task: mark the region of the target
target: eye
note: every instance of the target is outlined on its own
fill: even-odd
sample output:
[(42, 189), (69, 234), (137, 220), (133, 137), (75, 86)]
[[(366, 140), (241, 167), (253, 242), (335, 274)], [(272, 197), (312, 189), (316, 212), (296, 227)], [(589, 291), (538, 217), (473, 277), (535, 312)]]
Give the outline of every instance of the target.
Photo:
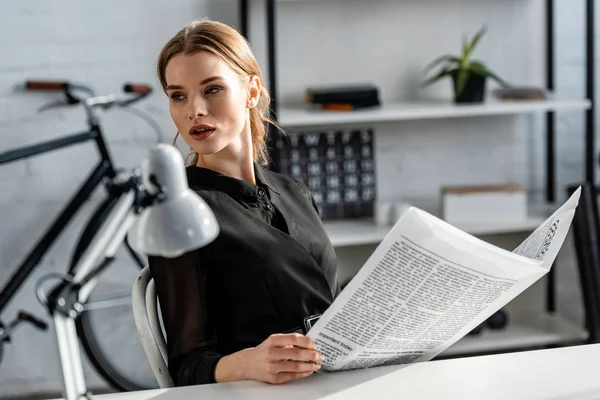
[(185, 97), (185, 95), (181, 93), (176, 93), (178, 92), (171, 94), (170, 98), (176, 101), (180, 101), (184, 99)]
[(218, 86), (211, 86), (206, 89), (205, 94), (209, 95), (211, 94), (215, 94), (222, 90), (222, 88)]

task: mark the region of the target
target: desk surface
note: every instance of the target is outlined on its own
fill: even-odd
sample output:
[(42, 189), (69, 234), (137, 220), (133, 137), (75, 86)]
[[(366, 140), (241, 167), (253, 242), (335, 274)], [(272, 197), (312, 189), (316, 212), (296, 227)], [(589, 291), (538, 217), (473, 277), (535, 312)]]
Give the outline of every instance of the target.
[(462, 399), (509, 399), (513, 400), (522, 399), (583, 400), (600, 399), (600, 345), (583, 345), (564, 348), (425, 362), (404, 366), (384, 367), (333, 373), (320, 373), (304, 379), (279, 385), (270, 385), (257, 382), (240, 382), (143, 391), (95, 396), (96, 400), (163, 400), (198, 399), (258, 399), (262, 400), (279, 399), (292, 400), (325, 399), (329, 400), (370, 399)]

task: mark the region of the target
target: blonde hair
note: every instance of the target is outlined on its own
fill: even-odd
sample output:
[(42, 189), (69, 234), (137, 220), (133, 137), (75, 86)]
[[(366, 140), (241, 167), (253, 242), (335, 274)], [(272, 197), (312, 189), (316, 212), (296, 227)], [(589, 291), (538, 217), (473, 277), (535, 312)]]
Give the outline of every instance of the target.
[[(254, 161), (264, 165), (268, 163), (268, 153), (266, 143), (266, 134), (265, 123), (269, 123), (276, 127), (282, 129), (269, 117), (270, 95), (268, 89), (263, 83), (262, 73), (248, 42), (237, 30), (223, 23), (206, 19), (201, 19), (188, 24), (166, 43), (159, 55), (157, 63), (157, 70), (158, 76), (164, 91), (167, 85), (165, 75), (166, 67), (171, 58), (179, 54), (189, 55), (202, 51), (209, 51), (224, 61), (235, 71), (241, 75), (248, 77), (257, 76), (260, 81), (261, 89), (259, 102), (256, 107), (250, 109), (250, 124)], [(185, 163), (189, 165), (196, 165), (198, 161), (198, 154), (191, 149)], [(178, 132), (173, 141), (174, 146), (179, 133)]]

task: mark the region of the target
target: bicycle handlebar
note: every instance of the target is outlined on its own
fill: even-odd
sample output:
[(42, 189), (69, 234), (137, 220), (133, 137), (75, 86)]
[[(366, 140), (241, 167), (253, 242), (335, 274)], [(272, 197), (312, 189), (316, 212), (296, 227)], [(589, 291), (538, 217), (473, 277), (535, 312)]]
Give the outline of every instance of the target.
[(32, 90), (55, 91), (59, 91), (66, 90), (69, 85), (67, 82), (59, 81), (54, 81), (28, 80), (25, 84), (25, 90)]
[(84, 108), (88, 117), (88, 122), (95, 124), (97, 119), (93, 109), (100, 108), (107, 109), (115, 107), (126, 109), (130, 112), (140, 117), (146, 121), (158, 135), (159, 142), (163, 140), (163, 136), (160, 129), (157, 124), (150, 116), (146, 116), (140, 111), (128, 107), (151, 94), (153, 90), (151, 86), (140, 82), (125, 82), (121, 89), (126, 95), (122, 96), (118, 96), (114, 94), (102, 95), (96, 95), (94, 91), (91, 87), (74, 82), (55, 80), (44, 80), (32, 79), (25, 81), (25, 91), (34, 91), (61, 92), (64, 96), (64, 100), (54, 101), (42, 106), (38, 108), (38, 112), (42, 112), (53, 108), (58, 108), (66, 106), (82, 105)]
[(126, 83), (123, 87), (123, 91), (126, 93), (133, 93), (141, 95), (145, 95), (149, 94), (152, 90), (152, 89), (149, 85), (137, 83)]
[[(103, 95), (97, 96), (91, 88), (87, 86), (66, 81), (42, 80), (27, 80), (25, 83), (25, 90), (38, 91), (58, 91), (63, 92), (66, 98), (66, 102), (52, 103), (52, 104), (42, 108), (43, 109), (58, 107), (62, 105), (71, 105), (83, 104), (87, 109), (95, 107), (101, 107), (108, 108), (113, 106), (126, 107), (138, 101), (147, 96), (152, 92), (152, 88), (148, 84), (140, 83), (128, 82), (123, 85), (122, 91), (130, 95), (125, 98), (118, 98), (114, 95)], [(86, 95), (79, 94), (84, 91)]]

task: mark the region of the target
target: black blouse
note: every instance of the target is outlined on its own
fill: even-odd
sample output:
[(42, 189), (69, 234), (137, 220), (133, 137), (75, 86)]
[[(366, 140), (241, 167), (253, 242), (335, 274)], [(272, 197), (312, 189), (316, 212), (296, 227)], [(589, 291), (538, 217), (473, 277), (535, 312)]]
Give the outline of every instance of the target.
[(325, 311), (339, 293), (335, 252), (321, 222), (315, 202), (307, 187), (301, 182), (287, 176), (273, 172), (255, 164), (256, 185), (200, 167), (186, 168), (189, 186), (199, 194), (213, 210), (220, 226), (220, 233), (216, 240), (207, 246), (173, 259), (149, 256), (149, 267), (154, 278), (167, 339), (168, 368), (177, 386), (214, 382), (214, 368), (221, 357), (249, 347), (255, 347), (270, 335), (294, 330), (300, 327), (305, 317)]

